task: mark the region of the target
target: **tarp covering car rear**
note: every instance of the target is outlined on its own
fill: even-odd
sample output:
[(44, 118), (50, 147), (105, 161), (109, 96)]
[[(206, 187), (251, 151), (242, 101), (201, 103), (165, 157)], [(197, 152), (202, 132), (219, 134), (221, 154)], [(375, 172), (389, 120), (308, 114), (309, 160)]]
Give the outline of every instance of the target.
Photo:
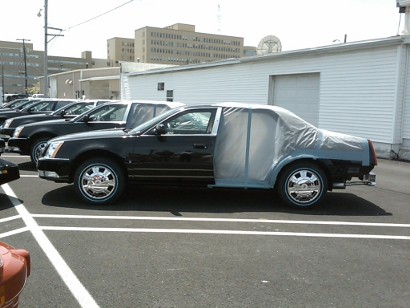
[(273, 186), (272, 171), (284, 159), (307, 157), (326, 159), (343, 158), (361, 161), (365, 164), (369, 164), (368, 153), (368, 141), (363, 138), (321, 130), (308, 123), (294, 114), (280, 107), (251, 105), (233, 104), (222, 104), (224, 107), (215, 147), (214, 170), (216, 186), (231, 186), (269, 188)]

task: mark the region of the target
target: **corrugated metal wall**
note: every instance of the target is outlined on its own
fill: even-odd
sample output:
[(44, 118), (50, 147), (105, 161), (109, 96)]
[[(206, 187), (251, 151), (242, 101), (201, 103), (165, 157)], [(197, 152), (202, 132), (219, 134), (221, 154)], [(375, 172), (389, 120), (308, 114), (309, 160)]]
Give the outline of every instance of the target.
[(405, 68), (405, 75), (404, 86), (405, 84), (404, 93), (404, 102), (403, 123), (403, 132), (402, 136), (409, 141), (409, 147), (410, 145), (410, 46), (407, 45), (407, 57), (406, 62), (407, 64)]
[(363, 50), (325, 57), (321, 63), (321, 84), (319, 126), (325, 128), (355, 135), (359, 135), (376, 141), (389, 143), (393, 141), (392, 137), (396, 93), (396, 55), (397, 45), (376, 50)]
[[(386, 143), (394, 143), (395, 136), (394, 127), (394, 121), (396, 117), (397, 79), (397, 43), (389, 46), (353, 50), (336, 53), (311, 53), (290, 57), (267, 58), (266, 61), (254, 61), (196, 69), (189, 69), (173, 72), (129, 76), (129, 99), (153, 99), (164, 100), (166, 96), (166, 90), (174, 90), (174, 100), (190, 104), (232, 101), (267, 104), (269, 95), (269, 78), (276, 75), (310, 73), (320, 73), (319, 117), (318, 126), (327, 129), (369, 138), (377, 142)], [(164, 91), (157, 91), (157, 82), (164, 82)], [(406, 134), (410, 133), (410, 128), (407, 124)], [(407, 114), (409, 109), (407, 104)]]

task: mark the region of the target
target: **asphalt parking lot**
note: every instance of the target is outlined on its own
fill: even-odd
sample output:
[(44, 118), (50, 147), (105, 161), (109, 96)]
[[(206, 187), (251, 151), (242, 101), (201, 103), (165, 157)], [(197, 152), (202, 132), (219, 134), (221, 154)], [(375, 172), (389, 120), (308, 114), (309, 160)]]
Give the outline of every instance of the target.
[(29, 250), (32, 258), (32, 272), (20, 299), (20, 307), (310, 307), (408, 307), (410, 302), (410, 163), (381, 160), (375, 170), (377, 177), (377, 187), (352, 186), (346, 189), (329, 193), (321, 207), (313, 210), (299, 211), (290, 209), (275, 200), (272, 191), (214, 190), (130, 187), (126, 196), (116, 205), (93, 207), (79, 201), (71, 185), (53, 183), (38, 178), (27, 157), (5, 153), (2, 158), (19, 164), (21, 178), (0, 187), (0, 240), (13, 246)]

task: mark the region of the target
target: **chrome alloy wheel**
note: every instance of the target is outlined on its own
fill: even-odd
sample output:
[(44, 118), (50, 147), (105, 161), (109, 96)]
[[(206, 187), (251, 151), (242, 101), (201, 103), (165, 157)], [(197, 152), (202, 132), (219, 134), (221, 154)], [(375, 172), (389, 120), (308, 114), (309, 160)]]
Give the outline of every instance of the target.
[(316, 173), (312, 170), (306, 169), (299, 169), (291, 173), (287, 179), (286, 184), (286, 193), (291, 200), (295, 203), (302, 204), (310, 204), (315, 202), (321, 196), (323, 189), (323, 183), (320, 175)]
[(116, 190), (118, 183), (117, 177), (115, 173), (112, 169), (105, 165), (100, 165), (92, 165), (83, 171), (80, 177), (79, 185), (81, 185), (81, 189), (87, 198), (92, 199), (105, 199), (110, 197)]
[(50, 138), (43, 138), (36, 141), (31, 150), (31, 157), (30, 157), (33, 163), (36, 164), (39, 158), (41, 157), (49, 139)]

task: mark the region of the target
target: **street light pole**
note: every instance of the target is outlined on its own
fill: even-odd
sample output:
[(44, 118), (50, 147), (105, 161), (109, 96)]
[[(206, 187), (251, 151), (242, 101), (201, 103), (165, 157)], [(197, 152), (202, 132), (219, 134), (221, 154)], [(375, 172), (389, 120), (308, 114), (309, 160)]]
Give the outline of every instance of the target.
[(24, 92), (27, 96), (28, 90), (27, 71), (27, 63), (26, 48), (25, 43), (26, 41), (30, 41), (30, 39), (16, 39), (23, 42), (23, 51), (24, 63), (24, 67), (25, 85)]

